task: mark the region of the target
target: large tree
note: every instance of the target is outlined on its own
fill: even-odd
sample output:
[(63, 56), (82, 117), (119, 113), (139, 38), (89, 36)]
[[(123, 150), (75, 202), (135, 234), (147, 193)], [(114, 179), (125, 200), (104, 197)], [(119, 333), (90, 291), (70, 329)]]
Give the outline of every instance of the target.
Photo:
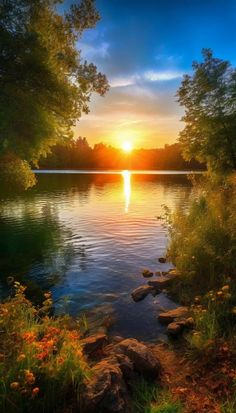
[(212, 51), (208, 49), (203, 49), (202, 53), (203, 57), (203, 62), (193, 62), (193, 75), (185, 75), (181, 86), (178, 91), (178, 100), (181, 105), (185, 107), (185, 114), (182, 119), (185, 123), (185, 128), (181, 131), (179, 139), (183, 149), (184, 154), (187, 159), (194, 158), (202, 162), (206, 162), (210, 170), (220, 171), (228, 171), (236, 169), (236, 70), (231, 66), (229, 62), (213, 57)]
[(63, 6), (63, 1), (57, 0), (0, 0), (0, 158), (8, 161), (16, 159), (37, 164), (38, 159), (48, 153), (52, 145), (72, 138), (74, 125), (83, 112), (88, 113), (91, 94), (96, 92), (103, 96), (108, 89), (106, 77), (97, 71), (96, 65), (82, 60), (78, 44), (79, 39), (85, 29), (93, 28), (99, 19), (99, 15), (94, 6), (94, 0), (82, 0), (68, 7)]

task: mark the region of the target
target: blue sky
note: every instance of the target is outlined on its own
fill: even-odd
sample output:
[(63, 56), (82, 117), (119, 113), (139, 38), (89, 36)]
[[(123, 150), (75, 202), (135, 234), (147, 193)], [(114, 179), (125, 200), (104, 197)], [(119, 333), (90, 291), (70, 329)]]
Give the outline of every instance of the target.
[(216, 56), (230, 61), (236, 66), (236, 0), (150, 0), (144, 1), (136, 0), (97, 0), (96, 5), (101, 15), (101, 19), (96, 28), (85, 33), (79, 43), (83, 58), (95, 63), (101, 71), (107, 75), (111, 88), (108, 94), (103, 98), (96, 96), (92, 98), (90, 114), (82, 117), (77, 126), (75, 136), (81, 135), (86, 136), (91, 144), (101, 141), (117, 146), (121, 146), (124, 140), (131, 140), (135, 146), (148, 147), (158, 147), (175, 141), (183, 124), (180, 120), (183, 110), (178, 104), (175, 96), (184, 73), (190, 73), (192, 61), (201, 59), (201, 51), (203, 47), (212, 48)]

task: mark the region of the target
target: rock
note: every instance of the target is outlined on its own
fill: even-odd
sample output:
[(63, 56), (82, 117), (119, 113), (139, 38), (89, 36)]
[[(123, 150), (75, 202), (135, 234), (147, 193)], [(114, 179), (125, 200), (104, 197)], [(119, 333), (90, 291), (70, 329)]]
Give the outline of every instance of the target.
[(167, 325), (175, 321), (177, 320), (175, 319), (180, 319), (186, 317), (189, 313), (189, 311), (187, 307), (177, 307), (179, 308), (161, 313), (158, 316), (158, 320), (162, 323)]
[(107, 338), (106, 334), (98, 333), (85, 338), (82, 340), (82, 344), (84, 352), (89, 355), (101, 349), (106, 343), (107, 345)]
[(161, 263), (166, 263), (166, 258), (165, 257), (161, 257), (157, 260)]
[(148, 285), (152, 286), (153, 287), (157, 290), (161, 290), (170, 286), (174, 279), (174, 277), (164, 276), (160, 276), (162, 277), (158, 277), (158, 279), (148, 281)]
[(158, 271), (154, 274), (157, 276), (162, 276), (162, 272), (160, 271)]
[(130, 412), (129, 399), (126, 385), (123, 379), (123, 375), (121, 370), (114, 360), (115, 359), (105, 359), (98, 363), (93, 369), (91, 378), (85, 383), (81, 393), (81, 405), (83, 413), (96, 413), (100, 411), (108, 413), (126, 413)]
[(135, 339), (125, 339), (114, 347), (116, 354), (120, 353), (126, 355), (132, 362), (136, 371), (141, 374), (148, 377), (155, 377), (159, 376), (161, 370), (161, 366), (159, 361), (156, 356), (152, 352), (152, 350), (142, 343)]
[(135, 302), (141, 301), (142, 300), (150, 293), (154, 294), (155, 293), (155, 289), (149, 285), (142, 285), (134, 290), (131, 294), (132, 297)]
[(172, 322), (168, 325), (167, 329), (167, 333), (172, 336), (174, 337), (179, 335), (183, 331), (185, 327), (185, 323), (183, 322)]
[(148, 278), (153, 277), (154, 273), (147, 269), (143, 270), (142, 273), (143, 277)]

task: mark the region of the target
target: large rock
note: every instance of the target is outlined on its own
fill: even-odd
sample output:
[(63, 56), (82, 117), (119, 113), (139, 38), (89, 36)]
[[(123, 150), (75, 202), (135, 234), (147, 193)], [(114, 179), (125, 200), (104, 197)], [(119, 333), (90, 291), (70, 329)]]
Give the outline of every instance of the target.
[(153, 277), (154, 273), (147, 269), (144, 269), (142, 272), (143, 277), (148, 278)]
[(107, 338), (106, 334), (99, 333), (90, 336), (83, 339), (81, 343), (83, 347), (83, 351), (87, 354), (89, 355), (96, 352), (101, 349), (106, 343), (107, 345)]
[(142, 300), (150, 293), (154, 294), (155, 293), (155, 289), (152, 286), (148, 285), (142, 285), (134, 290), (131, 294), (132, 297), (135, 302), (141, 301)]
[(121, 353), (125, 355), (132, 361), (135, 371), (145, 376), (150, 377), (155, 377), (159, 376), (161, 370), (161, 366), (159, 361), (156, 356), (152, 352), (152, 350), (142, 343), (135, 339), (125, 339), (114, 347), (115, 354)]
[(100, 411), (105, 413), (126, 413), (130, 412), (129, 399), (126, 385), (123, 379), (123, 375), (119, 365), (115, 363), (113, 359), (105, 359), (93, 367), (92, 376), (85, 384), (81, 394), (81, 405), (83, 413), (96, 413)]
[(179, 308), (161, 313), (158, 315), (158, 319), (162, 324), (166, 324), (167, 325), (173, 322), (182, 318), (188, 317), (189, 313), (189, 311), (187, 307), (177, 307)]
[(162, 290), (170, 286), (173, 281), (175, 277), (166, 275), (168, 276), (161, 276), (156, 279), (148, 281), (148, 285), (154, 288), (159, 291), (160, 290)]

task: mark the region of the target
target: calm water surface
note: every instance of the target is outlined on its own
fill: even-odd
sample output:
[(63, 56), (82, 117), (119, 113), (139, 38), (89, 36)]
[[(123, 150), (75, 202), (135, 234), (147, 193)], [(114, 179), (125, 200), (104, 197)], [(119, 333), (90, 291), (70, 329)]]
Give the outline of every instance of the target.
[(68, 171), (68, 173), (39, 173), (37, 186), (23, 195), (1, 195), (0, 218), (0, 259), (1, 295), (7, 294), (6, 278), (10, 275), (14, 275), (23, 282), (27, 282), (29, 291), (33, 292), (50, 288), (56, 301), (56, 312), (68, 311), (75, 316), (95, 308), (103, 314), (112, 314), (116, 318), (112, 329), (113, 333), (145, 339), (154, 340), (161, 338), (165, 329), (157, 322), (157, 315), (161, 307), (172, 308), (176, 306), (163, 294), (155, 297), (149, 296), (142, 302), (134, 303), (129, 295), (134, 288), (147, 282), (140, 273), (144, 267), (154, 271), (170, 269), (170, 264), (160, 264), (157, 259), (165, 253), (167, 242), (167, 234), (157, 216), (163, 213), (162, 206), (165, 205), (173, 209), (179, 205), (187, 209), (193, 190), (185, 174), (169, 173), (131, 173), (127, 171), (120, 173), (95, 173)]

